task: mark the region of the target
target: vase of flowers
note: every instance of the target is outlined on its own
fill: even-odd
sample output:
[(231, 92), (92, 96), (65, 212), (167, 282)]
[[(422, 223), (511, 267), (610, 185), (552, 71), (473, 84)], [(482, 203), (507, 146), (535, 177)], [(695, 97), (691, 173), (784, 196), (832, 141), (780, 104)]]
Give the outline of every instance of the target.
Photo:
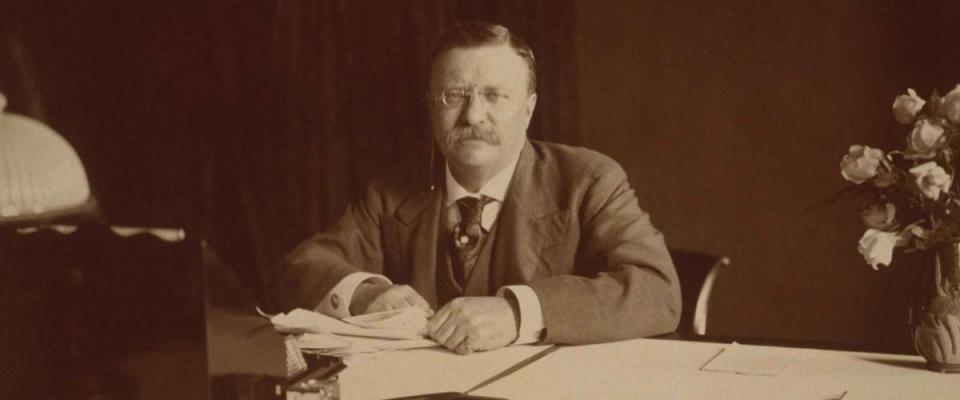
[(894, 119), (910, 127), (904, 149), (889, 152), (863, 145), (852, 145), (840, 163), (841, 175), (855, 185), (843, 191), (843, 195), (855, 195), (862, 199), (861, 217), (867, 229), (860, 240), (858, 250), (873, 269), (891, 265), (895, 250), (927, 252), (920, 286), (911, 317), (916, 348), (927, 360), (931, 369), (947, 372), (960, 372), (960, 180), (954, 179), (960, 168), (960, 84), (942, 98), (936, 92), (926, 101), (912, 89), (895, 98), (893, 105)]
[(936, 245), (925, 275), (921, 281), (919, 296), (913, 308), (916, 319), (911, 321), (914, 328), (914, 342), (918, 352), (926, 358), (930, 368), (938, 371), (955, 373), (960, 372), (960, 345), (957, 341), (960, 337), (960, 263), (960, 243), (955, 241)]

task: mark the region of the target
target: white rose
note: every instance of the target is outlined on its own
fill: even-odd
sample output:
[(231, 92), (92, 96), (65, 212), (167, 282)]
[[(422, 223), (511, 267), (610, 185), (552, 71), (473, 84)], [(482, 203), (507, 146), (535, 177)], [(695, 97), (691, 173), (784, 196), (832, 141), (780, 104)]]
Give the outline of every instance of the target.
[(941, 145), (944, 132), (944, 127), (933, 121), (926, 119), (922, 119), (917, 121), (914, 128), (908, 138), (908, 149), (911, 153), (918, 154), (926, 154), (931, 155)]
[(917, 114), (922, 108), (926, 102), (916, 94), (916, 93), (912, 88), (907, 90), (908, 94), (897, 96), (892, 106), (895, 119), (899, 122), (904, 124), (908, 124), (912, 123)]
[(873, 229), (868, 229), (859, 241), (858, 250), (865, 260), (873, 269), (877, 270), (879, 265), (884, 265), (889, 266), (892, 261), (893, 251), (900, 239), (900, 235), (895, 232), (889, 232)]
[(877, 203), (866, 206), (861, 212), (861, 216), (864, 223), (867, 228), (884, 230), (892, 228), (896, 225), (896, 206), (892, 203)]
[(955, 124), (960, 123), (960, 85), (957, 85), (954, 89), (942, 98), (942, 102), (940, 106), (940, 114), (947, 118), (951, 122)]
[(939, 199), (941, 192), (949, 191), (950, 186), (952, 182), (952, 177), (946, 173), (942, 167), (931, 161), (912, 168), (908, 171), (915, 177), (916, 184), (925, 197), (934, 200)]
[(867, 146), (858, 145), (854, 145), (849, 148), (848, 154), (844, 156), (840, 164), (841, 171), (841, 175), (847, 180), (858, 184), (870, 179), (877, 175), (878, 169), (882, 162), (884, 154), (881, 150), (871, 148)]

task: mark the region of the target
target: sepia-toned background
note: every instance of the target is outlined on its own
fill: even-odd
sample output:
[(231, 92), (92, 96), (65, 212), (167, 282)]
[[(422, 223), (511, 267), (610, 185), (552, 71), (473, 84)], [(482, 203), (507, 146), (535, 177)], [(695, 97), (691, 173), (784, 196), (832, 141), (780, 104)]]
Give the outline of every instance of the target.
[(898, 348), (908, 347), (905, 301), (912, 290), (910, 263), (879, 272), (870, 271), (855, 250), (862, 229), (856, 204), (826, 202), (845, 185), (837, 166), (848, 145), (861, 143), (888, 149), (901, 147), (907, 129), (894, 121), (889, 110), (894, 97), (912, 86), (925, 96), (935, 88), (944, 93), (960, 82), (960, 49), (955, 18), (960, 10), (953, 2), (840, 2), (817, 0), (788, 5), (759, 1), (584, 1), (190, 1), (86, 2), (10, 0), (0, 6), (0, 89), (9, 99), (8, 110), (43, 120), (69, 140), (80, 154), (101, 207), (113, 224), (184, 227), (201, 232), (250, 289), (261, 294), (277, 258), (308, 234), (330, 223), (368, 178), (404, 157), (425, 159), (429, 146), (423, 107), (423, 75), (431, 40), (444, 26), (458, 19), (482, 19), (507, 25), (531, 43), (539, 63), (539, 101), (530, 137), (600, 149), (626, 168), (642, 204), (672, 246), (730, 256), (734, 264), (719, 277), (709, 329), (716, 334), (832, 341)]

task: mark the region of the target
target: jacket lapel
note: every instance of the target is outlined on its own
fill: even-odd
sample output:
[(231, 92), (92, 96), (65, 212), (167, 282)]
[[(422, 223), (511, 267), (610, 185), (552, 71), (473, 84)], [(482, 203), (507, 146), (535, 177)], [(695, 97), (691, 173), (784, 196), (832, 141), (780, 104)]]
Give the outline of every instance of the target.
[(409, 264), (409, 283), (433, 308), (437, 308), (436, 278), (437, 246), (443, 195), (443, 187), (438, 187), (434, 190), (417, 190), (397, 209), (395, 214), (400, 223), (398, 228), (400, 252), (400, 262)]
[(545, 164), (547, 162), (528, 141), (522, 151), (508, 190), (504, 204), (498, 219), (498, 233), (494, 245), (490, 270), (490, 289), (495, 290), (504, 285), (522, 284), (534, 280), (540, 261), (540, 251), (562, 241), (567, 229), (566, 213), (561, 212), (559, 205), (560, 196), (556, 193), (557, 170)]

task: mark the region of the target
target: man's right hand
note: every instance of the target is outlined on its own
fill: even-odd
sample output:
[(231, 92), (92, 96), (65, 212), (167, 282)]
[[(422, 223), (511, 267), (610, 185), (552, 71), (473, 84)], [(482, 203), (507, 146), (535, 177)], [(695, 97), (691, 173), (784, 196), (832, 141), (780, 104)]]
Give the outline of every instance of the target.
[(388, 285), (365, 282), (359, 285), (353, 295), (350, 306), (351, 316), (411, 307), (417, 307), (423, 310), (428, 319), (434, 312), (424, 298), (408, 285)]

